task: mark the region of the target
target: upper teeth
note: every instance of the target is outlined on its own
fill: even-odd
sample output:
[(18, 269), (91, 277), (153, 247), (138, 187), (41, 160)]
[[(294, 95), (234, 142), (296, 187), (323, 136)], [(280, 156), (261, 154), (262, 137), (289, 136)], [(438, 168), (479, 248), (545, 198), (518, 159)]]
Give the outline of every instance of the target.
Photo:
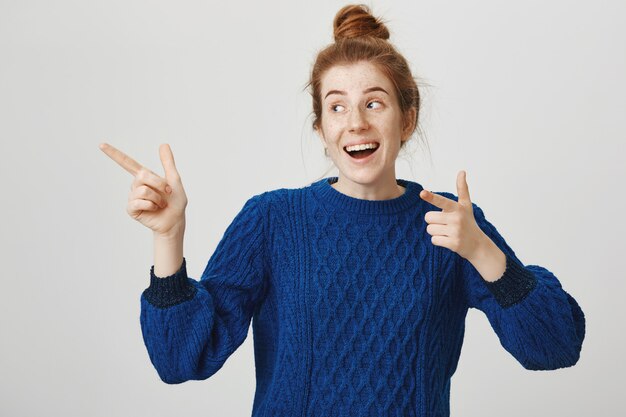
[(378, 143), (366, 143), (368, 144), (364, 144), (349, 146), (345, 148), (348, 152), (361, 150), (370, 149), (374, 149), (378, 147)]

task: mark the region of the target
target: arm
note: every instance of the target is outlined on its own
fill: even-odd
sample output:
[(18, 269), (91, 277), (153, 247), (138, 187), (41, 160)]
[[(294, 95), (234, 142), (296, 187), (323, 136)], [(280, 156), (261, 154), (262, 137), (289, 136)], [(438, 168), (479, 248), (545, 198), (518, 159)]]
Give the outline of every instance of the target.
[(172, 384), (209, 378), (221, 368), (227, 359), (243, 342), (247, 336), (251, 319), (263, 300), (265, 291), (267, 270), (266, 266), (264, 230), (265, 219), (262, 194), (249, 199), (226, 230), (214, 253), (211, 257), (199, 281), (188, 278), (185, 257), (177, 271), (168, 277), (156, 277), (153, 266), (150, 271), (150, 285), (141, 295), (141, 313), (140, 320), (144, 342), (152, 362), (162, 380)]
[[(477, 205), (473, 204), (475, 219), (480, 227), (489, 239), (472, 261), (459, 257), (460, 263), (459, 272), (463, 277), (468, 305), (484, 312), (504, 348), (516, 358), (526, 369), (537, 370), (551, 370), (575, 365), (579, 359), (585, 332), (585, 318), (582, 310), (574, 298), (563, 289), (558, 279), (546, 268), (536, 265), (524, 265)], [(504, 257), (504, 272), (498, 278), (498, 271), (502, 270), (502, 253)]]

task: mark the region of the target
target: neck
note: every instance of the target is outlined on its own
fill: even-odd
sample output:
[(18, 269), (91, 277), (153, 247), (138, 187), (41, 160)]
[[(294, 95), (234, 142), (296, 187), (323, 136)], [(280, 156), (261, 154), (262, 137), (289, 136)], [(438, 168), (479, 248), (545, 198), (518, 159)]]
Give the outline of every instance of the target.
[(390, 177), (375, 183), (365, 184), (358, 183), (339, 176), (337, 181), (331, 186), (341, 193), (354, 198), (365, 200), (387, 200), (399, 197), (405, 193), (405, 188), (397, 184), (395, 177)]

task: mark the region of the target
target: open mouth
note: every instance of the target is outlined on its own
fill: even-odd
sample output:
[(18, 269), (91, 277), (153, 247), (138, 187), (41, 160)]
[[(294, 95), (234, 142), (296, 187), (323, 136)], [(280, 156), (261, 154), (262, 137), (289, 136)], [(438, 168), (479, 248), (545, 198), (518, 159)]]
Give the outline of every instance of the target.
[(379, 147), (379, 143), (373, 142), (369, 144), (361, 145), (350, 147), (349, 151), (346, 146), (342, 149), (351, 157), (355, 159), (362, 159), (366, 158), (376, 152)]

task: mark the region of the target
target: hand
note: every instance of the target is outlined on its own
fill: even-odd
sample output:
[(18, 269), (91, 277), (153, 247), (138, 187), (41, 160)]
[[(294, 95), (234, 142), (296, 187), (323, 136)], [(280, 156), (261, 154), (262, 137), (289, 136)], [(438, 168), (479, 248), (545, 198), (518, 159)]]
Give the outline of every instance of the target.
[(489, 238), (480, 228), (476, 222), (467, 184), (465, 171), (459, 171), (457, 178), (457, 186), (458, 202), (440, 195), (424, 190), (420, 191), (420, 198), (442, 209), (442, 211), (430, 211), (425, 214), (424, 218), (428, 225), (425, 230), (432, 236), (431, 241), (434, 245), (445, 247), (455, 252), (464, 258), (470, 260), (477, 254), (481, 247)]
[(152, 230), (159, 236), (168, 237), (183, 234), (185, 227), (185, 211), (188, 201), (179, 175), (175, 165), (173, 155), (169, 145), (163, 144), (159, 147), (160, 158), (165, 171), (165, 178), (161, 177), (137, 162), (133, 159), (114, 147), (106, 143), (99, 144), (99, 148), (123, 168), (134, 176), (128, 200), (127, 211), (130, 216)]

